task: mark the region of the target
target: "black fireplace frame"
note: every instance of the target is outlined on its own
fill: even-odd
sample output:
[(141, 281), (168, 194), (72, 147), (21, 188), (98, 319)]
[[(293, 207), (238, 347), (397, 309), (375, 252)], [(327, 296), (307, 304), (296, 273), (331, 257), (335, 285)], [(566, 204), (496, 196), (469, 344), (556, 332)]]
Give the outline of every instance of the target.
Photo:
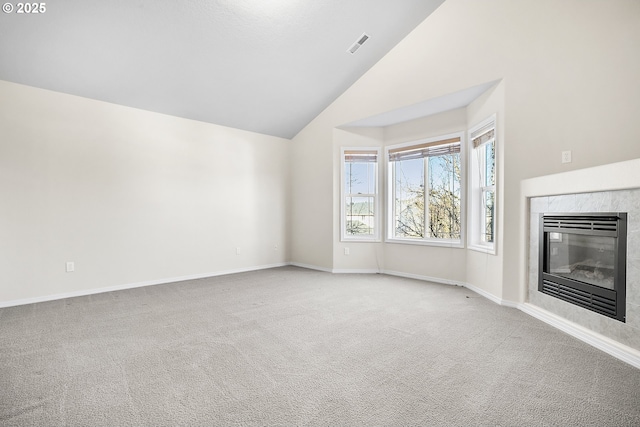
[[(540, 214), (539, 237), (539, 269), (538, 290), (543, 293), (620, 321), (626, 322), (626, 270), (627, 238), (627, 213), (608, 213), (556, 213)], [(614, 260), (614, 286), (613, 290), (549, 273), (550, 245), (549, 232), (611, 237), (615, 237)]]

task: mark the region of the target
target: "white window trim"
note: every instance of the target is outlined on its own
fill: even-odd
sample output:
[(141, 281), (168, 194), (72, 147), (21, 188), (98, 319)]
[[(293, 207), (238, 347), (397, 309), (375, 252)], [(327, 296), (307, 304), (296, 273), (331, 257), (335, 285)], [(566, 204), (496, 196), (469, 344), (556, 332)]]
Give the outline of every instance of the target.
[(468, 136), (469, 152), (473, 153), (472, 140), (471, 135), (476, 131), (492, 124), (495, 131), (494, 147), (495, 163), (495, 179), (496, 185), (493, 186), (494, 192), (494, 226), (493, 243), (485, 243), (480, 240), (477, 235), (480, 231), (480, 222), (481, 208), (479, 205), (481, 198), (475, 198), (474, 193), (478, 190), (482, 191), (485, 187), (481, 188), (474, 183), (474, 163), (473, 154), (469, 155), (469, 177), (468, 181), (469, 197), (469, 210), (468, 214), (469, 222), (469, 229), (467, 247), (472, 250), (493, 255), (497, 255), (498, 227), (498, 176), (499, 172), (498, 141), (497, 114), (494, 113), (479, 123), (468, 130)]
[[(387, 194), (386, 200), (387, 204), (385, 211), (387, 216), (385, 227), (385, 242), (389, 243), (458, 248), (464, 248), (466, 240), (466, 172), (466, 136), (464, 131), (397, 144), (385, 147), (384, 163), (386, 168), (385, 178), (387, 182), (386, 190)], [(389, 151), (395, 149), (444, 140), (453, 138), (460, 138), (460, 165), (461, 163), (460, 178), (461, 193), (460, 202), (461, 203), (460, 210), (461, 221), (460, 228), (460, 240), (441, 239), (437, 239), (426, 237), (421, 239), (409, 238), (401, 238), (393, 236), (394, 224), (394, 189), (392, 163), (389, 159)]]
[[(340, 242), (381, 242), (381, 204), (380, 187), (381, 167), (382, 151), (380, 147), (341, 147), (340, 160), (341, 164), (340, 169), (340, 195), (341, 199), (340, 204)], [(372, 195), (367, 194), (362, 196), (374, 196), (374, 235), (352, 236), (346, 234), (346, 206), (345, 201), (346, 197), (345, 190), (345, 151), (376, 151), (377, 155), (377, 161), (375, 164), (375, 193)]]

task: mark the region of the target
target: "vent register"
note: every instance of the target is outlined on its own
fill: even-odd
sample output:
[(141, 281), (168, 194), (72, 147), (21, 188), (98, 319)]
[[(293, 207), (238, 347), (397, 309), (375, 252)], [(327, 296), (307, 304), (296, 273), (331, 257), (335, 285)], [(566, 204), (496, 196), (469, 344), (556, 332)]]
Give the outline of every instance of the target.
[[(540, 266), (538, 291), (595, 312), (625, 322), (626, 258), (626, 213), (597, 213), (587, 214), (541, 215), (540, 234), (539, 248)], [(574, 254), (581, 253), (576, 259), (588, 257), (595, 258), (605, 250), (601, 246), (603, 241), (611, 241), (611, 265), (604, 268), (599, 260), (592, 265), (584, 265), (582, 261), (577, 262), (574, 255), (565, 255), (571, 268), (556, 268), (555, 272), (551, 265), (551, 257), (558, 254), (558, 248)], [(593, 276), (603, 276), (602, 272), (611, 275), (612, 284), (582, 281), (565, 273), (575, 272)], [(572, 240), (581, 242), (581, 245), (573, 246)], [(573, 261), (569, 260), (574, 256)]]
[(595, 217), (591, 216), (581, 216), (578, 217), (574, 216), (545, 216), (543, 222), (544, 227), (553, 231), (572, 230), (578, 230), (587, 231), (592, 235), (598, 235), (600, 231), (605, 232), (604, 235), (608, 235), (610, 231), (616, 233), (618, 228), (617, 224), (618, 216), (599, 216)]

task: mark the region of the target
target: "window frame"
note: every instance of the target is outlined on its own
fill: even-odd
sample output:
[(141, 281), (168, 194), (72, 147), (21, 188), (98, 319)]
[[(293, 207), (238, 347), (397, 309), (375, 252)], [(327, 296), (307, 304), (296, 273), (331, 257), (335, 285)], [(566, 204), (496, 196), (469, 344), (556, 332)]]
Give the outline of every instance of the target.
[[(386, 183), (386, 219), (385, 242), (412, 245), (464, 248), (466, 240), (466, 162), (466, 134), (463, 130), (454, 133), (410, 141), (385, 147)], [(426, 144), (449, 140), (456, 138), (460, 138), (460, 239), (447, 239), (427, 237), (417, 238), (407, 238), (394, 236), (395, 224), (395, 162), (390, 160), (390, 151)], [(424, 181), (425, 195), (425, 217), (428, 210), (428, 200), (427, 195), (429, 186), (427, 169), (425, 165)], [(424, 220), (426, 229), (429, 220), (426, 216)], [(425, 163), (429, 158), (424, 158)]]
[[(467, 245), (469, 249), (493, 255), (497, 255), (498, 226), (498, 186), (499, 170), (497, 114), (494, 113), (468, 130), (469, 158), (469, 227), (468, 240)], [(487, 130), (476, 136), (477, 137), (493, 129), (494, 135), (492, 140), (494, 153), (494, 185), (486, 186), (481, 185), (479, 175), (480, 164), (476, 160), (476, 150), (489, 143), (489, 141), (482, 144), (477, 148), (473, 147), (473, 135), (486, 128)], [(493, 242), (484, 242), (480, 235), (484, 233), (483, 228), (484, 214), (483, 197), (488, 191), (492, 191), (494, 196), (493, 205)]]
[[(341, 199), (340, 206), (340, 242), (381, 242), (381, 220), (380, 183), (380, 169), (382, 151), (381, 147), (341, 147), (340, 159), (341, 163), (340, 176), (340, 195)], [(360, 194), (355, 195), (346, 193), (345, 184), (347, 162), (346, 157), (346, 152), (371, 152), (376, 151), (376, 161), (374, 164), (374, 193)], [(346, 215), (347, 211), (346, 201), (347, 197), (374, 197), (373, 208), (374, 206), (373, 225), (374, 233), (370, 235), (348, 235), (346, 231), (347, 221)]]

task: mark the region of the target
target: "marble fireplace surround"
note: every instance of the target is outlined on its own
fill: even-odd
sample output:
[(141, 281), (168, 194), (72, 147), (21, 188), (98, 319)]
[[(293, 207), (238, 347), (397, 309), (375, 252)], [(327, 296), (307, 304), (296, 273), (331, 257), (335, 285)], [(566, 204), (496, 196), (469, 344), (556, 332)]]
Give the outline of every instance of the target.
[[(522, 204), (521, 221), (526, 255), (522, 266), (523, 276), (522, 296), (525, 303), (519, 306), (522, 310), (575, 336), (635, 366), (640, 368), (640, 158), (630, 161), (567, 172), (523, 181), (521, 185)], [(626, 303), (626, 323), (621, 322), (539, 292), (538, 287), (539, 214), (544, 213), (575, 213), (579, 212), (628, 212)]]
[[(532, 304), (569, 320), (635, 349), (640, 349), (640, 189), (535, 197), (530, 199), (529, 269), (527, 301)], [(587, 213), (591, 212), (628, 212), (627, 249), (626, 323), (621, 322), (550, 296), (538, 291), (539, 268), (539, 215), (543, 213)]]

